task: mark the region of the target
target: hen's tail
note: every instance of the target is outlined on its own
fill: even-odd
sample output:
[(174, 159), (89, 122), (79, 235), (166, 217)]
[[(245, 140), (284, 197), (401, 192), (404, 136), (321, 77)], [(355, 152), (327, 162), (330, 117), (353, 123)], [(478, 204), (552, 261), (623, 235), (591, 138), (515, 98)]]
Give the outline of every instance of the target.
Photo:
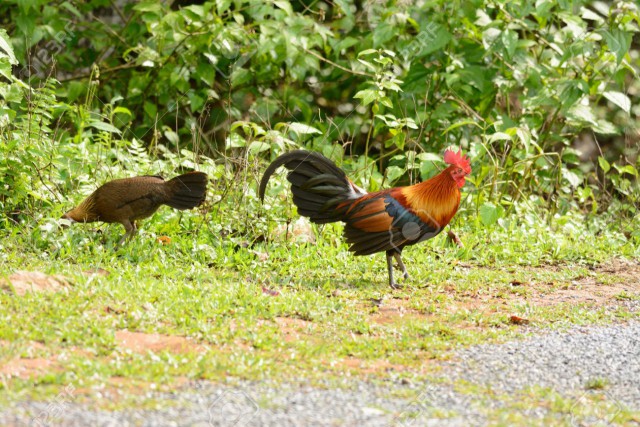
[(281, 165), (289, 170), (287, 178), (291, 185), (293, 196), (293, 200), (298, 209), (299, 214), (310, 218), (313, 223), (328, 223), (342, 220), (344, 211), (342, 207), (345, 201), (358, 199), (366, 193), (347, 178), (345, 173), (330, 160), (318, 153), (301, 150), (297, 150), (282, 155), (273, 161), (266, 170), (261, 180), (259, 188), (259, 196), (263, 201), (267, 184), (271, 176)]
[(206, 174), (202, 172), (190, 172), (176, 177), (165, 183), (170, 188), (171, 194), (170, 199), (165, 204), (173, 208), (181, 210), (190, 209), (198, 206), (204, 202), (206, 195), (206, 188), (208, 180)]

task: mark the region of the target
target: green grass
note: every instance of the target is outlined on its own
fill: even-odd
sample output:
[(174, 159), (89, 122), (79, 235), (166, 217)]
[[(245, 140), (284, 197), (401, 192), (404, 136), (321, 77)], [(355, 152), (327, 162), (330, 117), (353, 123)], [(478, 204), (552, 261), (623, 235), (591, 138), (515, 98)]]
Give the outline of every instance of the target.
[[(640, 289), (619, 291), (599, 305), (588, 301), (564, 302), (554, 299), (587, 277), (604, 286), (615, 286), (625, 279), (603, 273), (592, 267), (615, 257), (639, 258), (638, 244), (614, 232), (599, 235), (552, 230), (543, 225), (513, 222), (489, 229), (460, 220), (454, 227), (466, 248), (458, 248), (441, 236), (430, 242), (405, 249), (403, 257), (411, 276), (404, 289), (395, 291), (388, 287), (385, 256), (353, 257), (339, 236), (340, 226), (316, 228), (317, 244), (259, 241), (245, 245), (246, 236), (222, 237), (213, 225), (220, 218), (207, 218), (190, 213), (183, 216), (165, 209), (143, 224), (138, 236), (122, 248), (113, 250), (122, 230), (119, 226), (101, 226), (98, 234), (91, 225), (77, 225), (63, 231), (44, 219), (38, 227), (1, 229), (0, 272), (5, 277), (20, 269), (67, 276), (74, 285), (59, 293), (29, 293), (22, 297), (0, 290), (0, 366), (23, 357), (51, 360), (51, 368), (27, 378), (8, 378), (0, 373), (0, 386), (6, 399), (45, 398), (69, 383), (88, 396), (100, 387), (127, 389), (122, 383), (147, 383), (170, 389), (185, 379), (223, 380), (228, 377), (280, 381), (303, 379), (313, 384), (343, 377), (425, 379), (439, 370), (435, 361), (450, 358), (452, 351), (466, 346), (516, 339), (538, 328), (562, 329), (575, 324), (600, 324), (621, 321), (638, 316), (621, 305), (610, 309), (618, 301), (640, 298)], [(119, 345), (114, 332), (122, 330), (187, 337), (195, 344), (185, 351), (133, 351)], [(511, 315), (530, 320), (528, 325), (512, 324)], [(82, 272), (102, 268), (110, 275), (88, 275)], [(167, 234), (173, 241), (161, 246), (155, 238)], [(274, 297), (262, 289), (278, 292)]]

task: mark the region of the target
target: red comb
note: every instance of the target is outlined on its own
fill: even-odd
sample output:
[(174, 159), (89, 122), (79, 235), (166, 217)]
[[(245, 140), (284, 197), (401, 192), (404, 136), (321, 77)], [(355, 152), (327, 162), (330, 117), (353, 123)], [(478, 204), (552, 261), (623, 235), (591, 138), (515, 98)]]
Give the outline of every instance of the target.
[(471, 174), (471, 168), (469, 160), (466, 156), (463, 155), (460, 149), (457, 153), (452, 149), (447, 149), (444, 153), (444, 162), (448, 164), (457, 166), (463, 169), (467, 174)]

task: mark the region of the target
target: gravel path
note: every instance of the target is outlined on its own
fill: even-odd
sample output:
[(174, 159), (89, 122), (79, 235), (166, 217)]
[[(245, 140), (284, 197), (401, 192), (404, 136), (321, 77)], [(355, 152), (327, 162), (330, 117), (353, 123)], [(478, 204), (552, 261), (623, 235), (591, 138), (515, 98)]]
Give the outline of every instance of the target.
[[(572, 401), (581, 402), (590, 384), (607, 384), (600, 392), (611, 402), (610, 411), (624, 410), (637, 412), (640, 418), (640, 322), (607, 327), (576, 328), (567, 333), (549, 333), (526, 340), (498, 345), (482, 345), (460, 351), (448, 362), (444, 364), (438, 381), (429, 384), (373, 383), (345, 381), (343, 388), (315, 388), (292, 384), (275, 387), (263, 384), (244, 383), (237, 386), (225, 386), (201, 382), (195, 383), (179, 393), (150, 393), (149, 396), (163, 403), (163, 410), (134, 409), (116, 412), (98, 411), (75, 403), (69, 398), (45, 403), (25, 402), (0, 410), (0, 425), (131, 426), (407, 426), (480, 426), (496, 422), (491, 416), (497, 411), (513, 411), (513, 403), (495, 395), (517, 396), (519, 391), (535, 385), (548, 388)], [(567, 414), (549, 413), (547, 403), (537, 407), (520, 410), (527, 420), (526, 425), (544, 424), (550, 415), (560, 425), (580, 425)], [(450, 384), (465, 382), (477, 385), (474, 394), (455, 392)], [(610, 414), (604, 413), (586, 425), (612, 425)], [(397, 396), (418, 395), (412, 401)], [(499, 425), (514, 425), (508, 422)]]
[(486, 385), (493, 390), (509, 394), (533, 385), (549, 388), (564, 394), (569, 394), (574, 391), (584, 391), (598, 382), (605, 383), (606, 394), (623, 405), (640, 410), (640, 323), (602, 328), (584, 327), (574, 329), (569, 333), (553, 333), (518, 342), (511, 342), (501, 345), (479, 345), (457, 353), (461, 363), (448, 363), (448, 378), (465, 380)]

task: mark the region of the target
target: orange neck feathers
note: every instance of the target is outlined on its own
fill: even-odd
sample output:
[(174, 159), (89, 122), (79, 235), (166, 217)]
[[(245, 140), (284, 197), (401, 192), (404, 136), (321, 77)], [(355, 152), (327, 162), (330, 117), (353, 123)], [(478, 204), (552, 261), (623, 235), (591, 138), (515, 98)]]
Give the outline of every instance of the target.
[(430, 223), (440, 228), (446, 226), (457, 211), (460, 203), (460, 194), (459, 185), (451, 175), (452, 171), (458, 166), (452, 165), (434, 177), (421, 183), (400, 189), (405, 197), (408, 207), (425, 222)]

